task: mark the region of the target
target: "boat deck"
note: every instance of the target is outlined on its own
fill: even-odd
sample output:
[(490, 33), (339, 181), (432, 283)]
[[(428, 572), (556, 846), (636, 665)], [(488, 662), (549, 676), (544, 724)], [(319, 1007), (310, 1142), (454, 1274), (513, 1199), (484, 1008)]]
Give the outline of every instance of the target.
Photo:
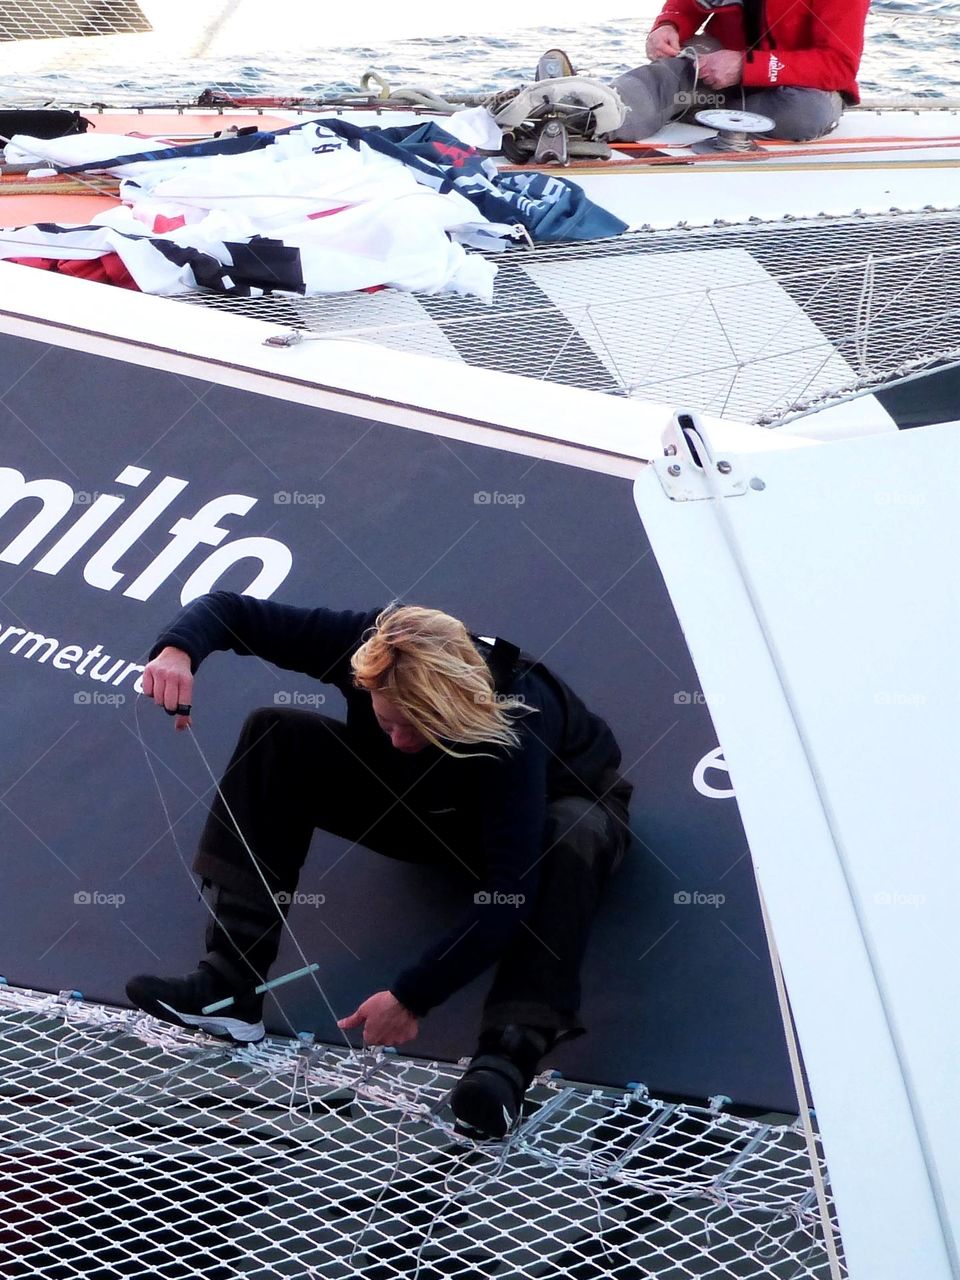
[[(692, 147), (714, 136), (713, 131), (685, 123), (672, 123), (644, 143), (616, 150), (610, 161), (575, 161), (567, 168), (549, 170), (578, 181), (592, 198), (634, 226), (708, 225), (716, 220), (768, 219), (891, 210), (960, 207), (960, 110), (953, 108), (872, 108), (868, 105), (847, 112), (833, 135), (813, 143), (761, 142), (753, 153), (697, 153)], [(94, 130), (169, 141), (192, 141), (231, 127), (281, 128), (308, 118), (329, 115), (370, 126), (414, 124), (432, 118), (442, 126), (445, 118), (420, 109), (375, 106), (243, 110), (186, 108), (179, 112), (145, 109), (138, 111), (96, 110), (83, 112)], [(22, 175), (9, 175), (0, 187), (0, 226), (22, 225), (55, 214), (61, 220), (83, 219), (109, 205), (110, 194), (86, 192), (80, 182), (56, 191)]]
[[(698, 126), (671, 124), (645, 146), (628, 148), (605, 163), (553, 171), (576, 180), (597, 203), (624, 217), (636, 234), (590, 244), (536, 246), (493, 256), (498, 268), (493, 307), (469, 299), (398, 292), (239, 298), (199, 291), (182, 298), (284, 327), (294, 336), (340, 337), (656, 403), (677, 403), (739, 421), (773, 425), (814, 413), (819, 431), (890, 430), (896, 423), (868, 391), (957, 358), (960, 344), (956, 290), (960, 252), (960, 109), (915, 107), (848, 111), (834, 135), (813, 144), (766, 143), (748, 156), (695, 152), (692, 145), (712, 135)], [(116, 179), (108, 175), (32, 178), (19, 172), (0, 179), (0, 227), (46, 222), (86, 224), (118, 202)], [(317, 116), (318, 110), (266, 108), (87, 112), (94, 130), (174, 143), (193, 141), (230, 128), (279, 128)], [(358, 125), (400, 125), (435, 118), (420, 109), (338, 107), (329, 112)]]

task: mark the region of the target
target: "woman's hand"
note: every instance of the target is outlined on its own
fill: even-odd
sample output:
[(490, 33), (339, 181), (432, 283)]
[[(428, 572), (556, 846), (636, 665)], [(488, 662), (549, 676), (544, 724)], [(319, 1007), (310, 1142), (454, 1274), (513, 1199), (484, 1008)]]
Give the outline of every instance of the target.
[(418, 1019), (396, 999), (390, 991), (386, 990), (374, 994), (362, 1003), (354, 1013), (338, 1021), (338, 1026), (345, 1031), (362, 1025), (365, 1046), (396, 1046), (415, 1039), (419, 1029)]
[(146, 666), (141, 681), (144, 694), (170, 713), (175, 715), (175, 729), (180, 732), (192, 724), (190, 715), (176, 714), (178, 706), (192, 706), (193, 688), (193, 678), (189, 654), (173, 646), (167, 646)]

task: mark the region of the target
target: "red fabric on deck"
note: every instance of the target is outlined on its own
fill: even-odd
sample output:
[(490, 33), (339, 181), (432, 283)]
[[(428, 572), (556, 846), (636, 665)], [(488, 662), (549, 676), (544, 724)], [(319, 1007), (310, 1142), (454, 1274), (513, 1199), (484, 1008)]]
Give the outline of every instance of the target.
[(74, 260), (65, 260), (34, 258), (16, 258), (9, 261), (22, 265), (101, 283), (122, 287), (136, 291), (141, 291), (116, 253), (107, 253), (96, 259)]

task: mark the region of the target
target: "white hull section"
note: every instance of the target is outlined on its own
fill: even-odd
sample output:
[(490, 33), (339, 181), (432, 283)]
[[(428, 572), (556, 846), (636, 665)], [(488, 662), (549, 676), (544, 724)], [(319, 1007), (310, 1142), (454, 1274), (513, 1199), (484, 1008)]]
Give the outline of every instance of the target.
[(763, 486), (710, 500), (678, 501), (664, 493), (664, 463), (638, 477), (635, 496), (703, 683), (735, 789), (777, 945), (825, 1143), (852, 1280), (950, 1280), (957, 1275), (957, 1236), (960, 1231), (960, 1124), (951, 1104), (960, 1052), (955, 913), (960, 890), (955, 853), (960, 801), (950, 770), (958, 711), (954, 660), (960, 637), (960, 600), (942, 556), (959, 538), (954, 489), (960, 468), (960, 443), (953, 425), (777, 455), (736, 457), (728, 483), (757, 478)]

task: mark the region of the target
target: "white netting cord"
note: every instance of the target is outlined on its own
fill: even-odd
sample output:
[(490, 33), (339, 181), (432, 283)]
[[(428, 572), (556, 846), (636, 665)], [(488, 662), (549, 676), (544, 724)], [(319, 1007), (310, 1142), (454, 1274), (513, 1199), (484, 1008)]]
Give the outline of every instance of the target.
[[(689, 266), (681, 254), (660, 255), (655, 249), (677, 245), (671, 233), (511, 254), (501, 265), (493, 308), (460, 299), (425, 301), (422, 309), (408, 297), (339, 295), (316, 298), (225, 299), (206, 295), (185, 299), (280, 323), (330, 339), (351, 339), (646, 400), (681, 401), (697, 410), (772, 425), (932, 368), (960, 362), (960, 233), (954, 213), (940, 243), (910, 248), (918, 215), (817, 224), (808, 234), (819, 234), (818, 266), (774, 268), (769, 260), (747, 253), (733, 237), (739, 228), (688, 233)], [(877, 250), (848, 259), (866, 229), (884, 231)], [(931, 212), (926, 232), (935, 237), (940, 216)], [(793, 223), (782, 225), (784, 236), (798, 231)], [(763, 228), (771, 243), (777, 229)]]
[(455, 1134), (444, 1100), (460, 1071), (454, 1066), (275, 1039), (240, 1050), (163, 1026), (140, 1014), (7, 988), (0, 989), (0, 1275), (55, 1280), (94, 1277), (300, 1277), (437, 1280), (441, 1276), (602, 1280), (685, 1280), (708, 1276), (825, 1280), (829, 1273), (810, 1166), (800, 1125), (735, 1118), (718, 1108), (657, 1102), (640, 1087), (617, 1091), (541, 1078), (532, 1092), (528, 1116), (506, 1143), (475, 1144)]

